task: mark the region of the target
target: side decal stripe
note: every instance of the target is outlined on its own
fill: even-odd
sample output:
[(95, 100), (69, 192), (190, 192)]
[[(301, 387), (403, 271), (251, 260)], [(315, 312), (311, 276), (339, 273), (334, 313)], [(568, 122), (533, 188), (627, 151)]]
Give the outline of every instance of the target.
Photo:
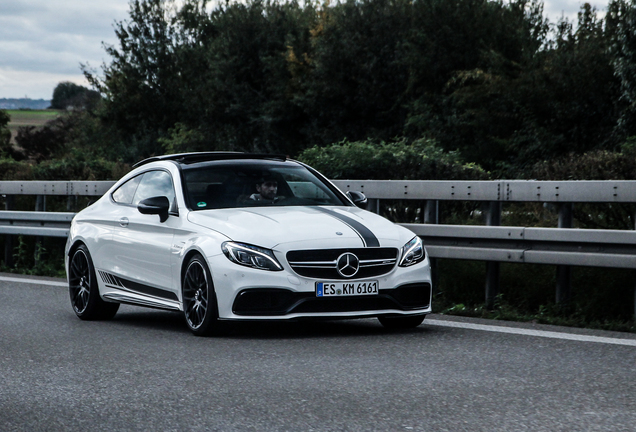
[(123, 288), (129, 291), (165, 299), (177, 301), (178, 299), (175, 293), (161, 289), (142, 284), (116, 276), (101, 270), (98, 270), (103, 282), (114, 287)]
[(358, 221), (350, 217), (341, 214), (332, 210), (327, 209), (322, 207), (316, 207), (316, 209), (333, 217), (338, 219), (352, 228), (361, 238), (366, 247), (379, 247), (380, 245), (379, 241), (372, 231)]

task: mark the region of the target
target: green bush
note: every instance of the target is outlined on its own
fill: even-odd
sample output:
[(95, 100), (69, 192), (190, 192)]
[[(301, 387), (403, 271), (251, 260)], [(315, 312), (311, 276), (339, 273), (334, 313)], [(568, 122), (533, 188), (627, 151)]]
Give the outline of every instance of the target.
[[(67, 239), (45, 237), (40, 240), (32, 236), (13, 236), (13, 255), (12, 253), (13, 263), (10, 267), (4, 261), (0, 261), (0, 271), (13, 273), (57, 277), (65, 277), (64, 258), (64, 246)], [(0, 236), (0, 245), (4, 251), (8, 236)]]
[[(618, 151), (599, 150), (580, 154), (570, 154), (564, 157), (535, 164), (531, 169), (524, 173), (524, 177), (540, 180), (636, 180), (636, 136), (627, 140)], [(575, 227), (597, 229), (634, 229), (636, 222), (634, 218), (636, 211), (636, 205), (629, 203), (605, 203), (601, 204), (577, 203), (574, 207), (573, 213), (575, 221)]]
[(324, 147), (315, 146), (305, 150), (299, 155), (298, 159), (312, 166), (331, 179), (375, 179), (414, 180), (447, 179), (463, 180), (474, 179), (488, 179), (488, 174), (477, 165), (463, 163), (457, 152), (446, 152), (436, 145), (435, 140), (422, 138), (409, 143), (404, 137), (392, 142), (375, 142), (371, 140), (351, 142), (346, 140)]
[(32, 170), (33, 174), (33, 180), (117, 180), (130, 170), (130, 166), (121, 162), (115, 162), (100, 158), (91, 159), (84, 156), (81, 152), (77, 151), (72, 157), (45, 161), (33, 166)]
[(581, 154), (573, 153), (561, 158), (543, 161), (534, 165), (525, 175), (526, 177), (541, 180), (636, 180), (636, 137), (632, 137), (623, 145), (619, 151), (598, 150)]
[(126, 163), (109, 161), (103, 158), (88, 158), (78, 150), (64, 158), (48, 160), (37, 163), (33, 161), (17, 161), (11, 158), (0, 158), (0, 180), (117, 180), (130, 170), (130, 166)]

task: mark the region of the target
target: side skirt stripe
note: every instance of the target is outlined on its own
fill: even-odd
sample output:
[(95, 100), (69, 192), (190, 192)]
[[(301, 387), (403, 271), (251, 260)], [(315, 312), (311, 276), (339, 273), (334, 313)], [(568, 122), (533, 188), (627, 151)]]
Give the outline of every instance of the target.
[(152, 296), (163, 299), (178, 301), (176, 294), (172, 292), (142, 284), (119, 277), (100, 270), (98, 270), (103, 282), (117, 288), (123, 288), (131, 292), (134, 292)]

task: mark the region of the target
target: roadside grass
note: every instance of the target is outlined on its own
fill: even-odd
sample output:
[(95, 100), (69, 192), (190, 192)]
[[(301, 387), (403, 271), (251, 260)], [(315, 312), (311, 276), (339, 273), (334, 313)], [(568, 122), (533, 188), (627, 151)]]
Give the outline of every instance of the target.
[[(8, 266), (4, 261), (0, 261), (0, 272), (28, 275), (65, 278), (64, 255), (64, 247), (66, 239), (44, 237), (38, 240), (37, 238), (24, 236), (12, 236), (13, 266)], [(7, 240), (7, 236), (3, 236), (2, 247), (4, 251), (4, 245)]]
[(525, 322), (636, 333), (636, 319), (634, 315), (635, 299), (634, 270), (581, 267), (572, 267), (571, 298), (567, 304), (556, 304), (556, 271), (554, 266), (522, 264), (501, 264), (500, 291), (492, 309), (485, 308), (485, 262), (445, 260), (438, 263), (437, 271), (439, 283), (434, 287), (433, 308), (434, 313), (508, 321)]
[(58, 110), (29, 110), (25, 109), (23, 110), (6, 110), (11, 119), (8, 125), (12, 138), (12, 143), (15, 143), (15, 138), (19, 127), (32, 126), (39, 127), (43, 126), (47, 122), (56, 118), (62, 113)]
[(561, 326), (636, 333), (636, 320), (632, 319), (609, 318), (601, 319), (592, 319), (584, 314), (579, 310), (563, 309), (554, 304), (542, 305), (537, 312), (531, 313), (521, 310), (517, 307), (508, 303), (500, 295), (493, 309), (487, 310), (483, 304), (469, 306), (462, 303), (451, 305), (446, 303), (442, 300), (434, 299), (433, 304), (433, 312), (448, 315), (481, 318), (495, 320), (545, 324)]

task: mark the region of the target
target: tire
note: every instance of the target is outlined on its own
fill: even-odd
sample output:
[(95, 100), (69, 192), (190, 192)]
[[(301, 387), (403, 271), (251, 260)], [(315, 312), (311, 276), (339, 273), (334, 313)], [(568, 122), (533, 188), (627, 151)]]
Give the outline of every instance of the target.
[(119, 303), (107, 302), (100, 298), (94, 266), (89, 252), (85, 245), (81, 245), (74, 251), (69, 264), (69, 293), (72, 307), (76, 315), (83, 320), (105, 320), (112, 319), (118, 311)]
[(382, 325), (384, 327), (388, 329), (409, 329), (414, 328), (420, 325), (425, 319), (425, 315), (418, 315), (414, 316), (391, 317), (385, 316), (378, 317), (378, 319)]
[(211, 334), (218, 329), (218, 310), (215, 292), (213, 286), (211, 274), (205, 261), (200, 254), (195, 254), (188, 262), (183, 275), (182, 286), (182, 293), (184, 317), (188, 327), (193, 334), (199, 336), (206, 336)]

